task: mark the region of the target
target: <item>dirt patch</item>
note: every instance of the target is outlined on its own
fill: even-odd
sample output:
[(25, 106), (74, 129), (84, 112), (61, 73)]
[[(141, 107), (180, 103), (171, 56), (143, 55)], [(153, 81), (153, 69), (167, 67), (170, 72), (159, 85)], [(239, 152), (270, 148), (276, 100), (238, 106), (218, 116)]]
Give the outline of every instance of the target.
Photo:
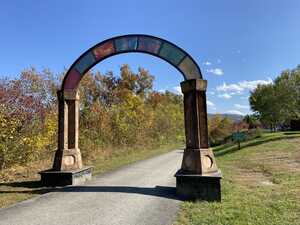
[(272, 177), (262, 172), (247, 170), (249, 169), (241, 169), (241, 168), (235, 170), (236, 174), (235, 173), (234, 179), (238, 182), (244, 184), (248, 186), (256, 186), (254, 187), (261, 186), (269, 186), (276, 185), (271, 181)]

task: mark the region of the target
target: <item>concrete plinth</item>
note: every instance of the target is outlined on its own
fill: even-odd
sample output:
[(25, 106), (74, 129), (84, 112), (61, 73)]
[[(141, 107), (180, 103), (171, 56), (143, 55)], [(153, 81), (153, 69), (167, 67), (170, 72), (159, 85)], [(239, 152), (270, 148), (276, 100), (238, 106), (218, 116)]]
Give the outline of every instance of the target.
[(41, 176), (41, 181), (42, 185), (47, 186), (53, 187), (58, 186), (75, 185), (79, 185), (84, 183), (92, 178), (92, 167), (84, 167), (84, 168), (76, 170), (66, 171), (59, 171), (49, 170), (43, 171), (39, 173)]
[(175, 175), (176, 179), (176, 189), (177, 195), (180, 199), (185, 200), (197, 200), (212, 201), (216, 201), (221, 202), (221, 186), (220, 181), (222, 177), (220, 172), (214, 173), (207, 175), (192, 174), (184, 172), (183, 170), (178, 170)]

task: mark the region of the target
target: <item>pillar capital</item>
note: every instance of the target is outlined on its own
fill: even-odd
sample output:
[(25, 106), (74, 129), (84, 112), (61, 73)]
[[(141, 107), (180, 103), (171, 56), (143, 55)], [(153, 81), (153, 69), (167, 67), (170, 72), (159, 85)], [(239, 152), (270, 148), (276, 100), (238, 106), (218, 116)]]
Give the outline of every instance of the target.
[(191, 80), (187, 80), (180, 83), (181, 85), (181, 89), (183, 93), (186, 93), (194, 90), (199, 91), (206, 91), (207, 87), (207, 80), (199, 79), (193, 79)]
[(63, 90), (63, 96), (65, 100), (79, 100), (79, 91), (77, 90)]
[(57, 90), (57, 94), (58, 100), (62, 100), (60, 101), (67, 100), (78, 100), (80, 99), (79, 95), (79, 91), (77, 90)]

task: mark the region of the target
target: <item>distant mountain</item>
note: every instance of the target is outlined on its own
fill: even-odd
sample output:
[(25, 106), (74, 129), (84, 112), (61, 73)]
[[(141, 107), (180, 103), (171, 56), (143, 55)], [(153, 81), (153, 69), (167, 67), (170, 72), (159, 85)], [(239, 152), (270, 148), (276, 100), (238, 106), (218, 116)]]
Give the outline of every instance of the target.
[[(234, 114), (228, 114), (224, 113), (226, 114), (218, 114), (218, 115), (219, 115), (223, 118), (225, 117), (230, 119), (236, 122), (239, 121), (240, 121), (244, 118), (243, 117), (242, 115)], [(210, 118), (216, 115), (217, 115), (217, 114), (212, 114), (208, 113), (208, 118)]]

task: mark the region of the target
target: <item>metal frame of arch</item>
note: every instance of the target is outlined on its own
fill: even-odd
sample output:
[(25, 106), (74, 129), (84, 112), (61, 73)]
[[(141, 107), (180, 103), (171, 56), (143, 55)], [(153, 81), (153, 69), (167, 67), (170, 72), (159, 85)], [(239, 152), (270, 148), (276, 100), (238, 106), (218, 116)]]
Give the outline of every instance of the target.
[(217, 167), (213, 152), (209, 147), (208, 136), (206, 94), (207, 81), (202, 79), (202, 75), (199, 66), (189, 54), (174, 44), (170, 42), (160, 38), (148, 35), (136, 34), (131, 34), (108, 39), (94, 46), (81, 55), (72, 65), (66, 74), (62, 83), (61, 90), (58, 90), (58, 109), (59, 113), (58, 126), (58, 149), (55, 154), (54, 161), (52, 169), (40, 172), (43, 185), (51, 186), (79, 184), (91, 178), (91, 167), (83, 167), (78, 141), (79, 135), (79, 97), (78, 88), (80, 81), (87, 71), (95, 65), (105, 59), (114, 55), (133, 52), (139, 52), (149, 54), (160, 58), (168, 62), (182, 73), (184, 80), (181, 84), (182, 94), (183, 92), (186, 146), (183, 156), (181, 168), (176, 174), (176, 182), (177, 192), (180, 197), (184, 199), (201, 199), (205, 200), (220, 201), (221, 197), (220, 184), (221, 174)]

